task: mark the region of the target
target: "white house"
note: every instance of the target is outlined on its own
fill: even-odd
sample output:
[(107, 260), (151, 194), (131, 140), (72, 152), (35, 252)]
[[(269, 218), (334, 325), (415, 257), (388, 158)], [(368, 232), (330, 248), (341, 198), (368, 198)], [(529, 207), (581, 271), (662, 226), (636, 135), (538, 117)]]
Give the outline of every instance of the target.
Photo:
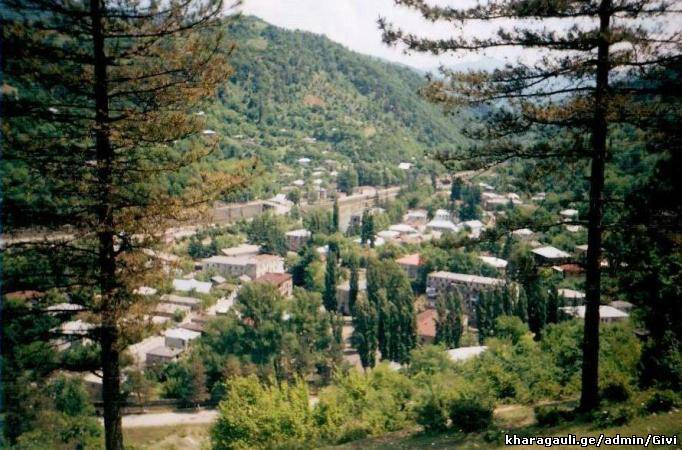
[(195, 331), (190, 330), (183, 328), (174, 328), (164, 331), (165, 345), (170, 348), (175, 348), (182, 349), (186, 348), (191, 341), (200, 337), (202, 333)]
[(489, 347), (485, 346), (472, 346), (468, 347), (463, 347), (446, 350), (446, 352), (451, 360), (454, 362), (459, 362), (471, 359), (476, 357), (485, 351)]
[[(612, 323), (625, 321), (630, 316), (626, 313), (613, 307), (605, 305), (600, 305), (599, 309), (600, 323)], [(561, 312), (575, 318), (578, 318), (584, 320), (586, 308), (585, 306), (570, 306), (568, 307), (563, 307), (559, 308)]]
[(172, 283), (174, 290), (184, 292), (189, 292), (194, 291), (198, 293), (206, 294), (210, 293), (212, 287), (212, 283), (208, 282), (202, 282), (193, 278), (188, 280), (182, 279), (174, 279)]

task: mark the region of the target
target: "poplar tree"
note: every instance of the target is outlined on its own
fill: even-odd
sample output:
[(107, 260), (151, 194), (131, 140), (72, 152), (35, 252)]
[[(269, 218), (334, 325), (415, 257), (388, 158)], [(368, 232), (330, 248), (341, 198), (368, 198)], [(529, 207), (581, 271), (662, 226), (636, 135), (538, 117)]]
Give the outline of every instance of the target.
[(378, 313), (374, 305), (368, 302), (367, 298), (363, 295), (360, 295), (355, 305), (355, 312), (353, 318), (354, 331), (352, 337), (352, 342), (360, 357), (363, 368), (372, 367), (376, 364), (376, 353), (378, 346)]
[(338, 232), (340, 228), (340, 216), (338, 198), (335, 198), (334, 201), (333, 205), (332, 220), (332, 232)]
[(444, 344), (448, 348), (458, 348), (463, 331), (462, 313), (461, 304), (462, 299), (458, 291), (452, 290), (446, 294), (438, 297), (436, 307), (437, 311), (436, 332), (435, 342)]
[(353, 316), (356, 302), (358, 297), (359, 287), (359, 280), (357, 264), (356, 260), (353, 258), (350, 263), (349, 291), (349, 310)]
[[(400, 43), (408, 51), (460, 54), (479, 54), (491, 49), (514, 49), (527, 54), (534, 51), (532, 64), (521, 59), (494, 70), (471, 70), (464, 73), (442, 68), (441, 77), (431, 78), (423, 91), (426, 97), (451, 111), (459, 107), (476, 107), (481, 116), (475, 120), (482, 125), (469, 127), (468, 135), (479, 142), (466, 149), (460, 149), (441, 155), (445, 162), (465, 162), (472, 167), (490, 166), (516, 157), (563, 161), (589, 161), (588, 249), (586, 259), (586, 312), (584, 328), (581, 409), (592, 410), (598, 406), (599, 313), (601, 278), (605, 167), (613, 150), (607, 145), (610, 126), (616, 123), (640, 123), (643, 115), (664, 116), (666, 112), (655, 109), (643, 109), (631, 102), (634, 96), (648, 91), (648, 86), (623, 83), (654, 67), (668, 64), (679, 56), (680, 1), (602, 0), (493, 0), (471, 7), (437, 6), (425, 0), (395, 0), (396, 4), (418, 11), (427, 21), (452, 24), (455, 35), (443, 39), (420, 36), (398, 29), (384, 19), (378, 20), (385, 43)], [(552, 146), (528, 141), (533, 136), (551, 135)], [(477, 27), (482, 23), (489, 23), (496, 31), (488, 32), (489, 27)]]
[[(25, 274), (51, 280), (51, 286), (81, 306), (94, 326), (86, 336), (99, 346), (103, 386), (103, 415), (107, 450), (123, 449), (121, 422), (121, 353), (140, 337), (148, 307), (134, 289), (151, 282), (159, 266), (148, 250), (157, 247), (165, 229), (201, 214), (200, 205), (246, 182), (248, 161), (238, 170), (194, 171), (182, 193), (169, 194), (165, 175), (193, 165), (217, 148), (218, 135), (206, 127), (203, 112), (232, 71), (226, 63), (231, 49), (221, 31), (224, 6), (221, 0), (192, 0), (172, 2), (89, 0), (3, 0), (0, 13), (2, 19), (3, 119), (3, 191), (10, 201), (2, 216), (6, 234), (37, 224), (57, 237), (7, 247), (7, 254), (17, 257), (28, 250), (44, 263), (45, 272)], [(22, 313), (35, 315), (44, 311), (44, 299), (38, 299)]]
[(337, 262), (337, 252), (330, 249), (328, 256), (327, 254), (325, 277), (325, 281), (323, 297), (323, 303), (327, 311), (332, 312), (336, 312), (338, 308), (336, 293), (336, 286), (338, 281)]

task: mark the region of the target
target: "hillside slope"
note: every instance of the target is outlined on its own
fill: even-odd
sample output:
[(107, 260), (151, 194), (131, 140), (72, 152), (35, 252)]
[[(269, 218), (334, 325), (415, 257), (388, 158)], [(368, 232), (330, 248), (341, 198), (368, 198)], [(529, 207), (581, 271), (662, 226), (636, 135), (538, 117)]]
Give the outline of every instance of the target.
[(255, 153), (265, 160), (289, 163), (302, 156), (319, 158), (325, 150), (353, 161), (395, 163), (422, 155), (425, 150), (448, 147), (459, 142), (461, 138), (452, 123), (440, 110), (419, 97), (418, 88), (425, 83), (422, 74), (403, 66), (389, 63), (353, 52), (321, 36), (305, 32), (283, 30), (252, 17), (243, 17), (227, 25), (228, 38), (237, 45), (231, 60), (235, 73), (220, 95), (220, 104), (211, 111), (209, 124), (222, 134), (224, 139), (223, 154), (228, 157)]

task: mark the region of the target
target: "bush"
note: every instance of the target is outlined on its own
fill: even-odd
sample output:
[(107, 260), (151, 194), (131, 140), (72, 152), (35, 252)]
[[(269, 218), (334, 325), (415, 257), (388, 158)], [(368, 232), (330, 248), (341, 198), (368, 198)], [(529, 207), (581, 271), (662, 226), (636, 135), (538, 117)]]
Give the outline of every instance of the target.
[(441, 432), (447, 430), (448, 421), (448, 417), (450, 406), (448, 400), (443, 395), (439, 395), (432, 392), (423, 397), (414, 408), (415, 416), (415, 420), (418, 424), (423, 426), (425, 432)]
[(573, 410), (562, 409), (555, 406), (537, 406), (534, 410), (536, 420), (539, 426), (550, 427), (555, 426), (563, 422), (569, 422), (575, 420), (575, 414)]
[(492, 405), (487, 401), (472, 397), (461, 397), (450, 402), (449, 415), (454, 427), (465, 432), (471, 432), (482, 431), (486, 429), (492, 424), (493, 410)]
[(601, 392), (601, 397), (605, 400), (615, 402), (624, 402), (630, 398), (630, 388), (626, 381), (619, 380), (615, 380), (608, 382), (602, 387)]
[(656, 391), (645, 401), (644, 406), (649, 413), (662, 412), (668, 412), (679, 405), (679, 397), (673, 390), (665, 390), (663, 391)]
[(593, 414), (592, 421), (596, 428), (602, 429), (617, 426), (621, 426), (627, 424), (634, 415), (632, 409), (628, 407), (621, 407), (617, 408), (598, 411)]

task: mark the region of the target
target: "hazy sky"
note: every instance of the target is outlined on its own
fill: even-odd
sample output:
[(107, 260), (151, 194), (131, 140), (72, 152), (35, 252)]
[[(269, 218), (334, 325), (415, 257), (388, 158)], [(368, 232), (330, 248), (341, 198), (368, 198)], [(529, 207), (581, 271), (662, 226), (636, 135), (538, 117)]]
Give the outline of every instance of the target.
[[(442, 63), (449, 65), (460, 64), (489, 65), (490, 61), (484, 55), (463, 57), (443, 56), (438, 57), (422, 54), (405, 55), (400, 49), (388, 47), (381, 42), (381, 34), (377, 24), (377, 19), (382, 16), (406, 29), (420, 33), (427, 32), (435, 36), (445, 36), (451, 33), (450, 25), (433, 26), (423, 21), (417, 12), (403, 8), (396, 7), (392, 0), (245, 0), (242, 9), (244, 13), (257, 16), (275, 25), (291, 29), (299, 29), (325, 35), (331, 39), (355, 51), (410, 65), (421, 69), (430, 70)], [(504, 60), (504, 54), (492, 55), (496, 59)], [(460, 4), (468, 0), (458, 0)]]

